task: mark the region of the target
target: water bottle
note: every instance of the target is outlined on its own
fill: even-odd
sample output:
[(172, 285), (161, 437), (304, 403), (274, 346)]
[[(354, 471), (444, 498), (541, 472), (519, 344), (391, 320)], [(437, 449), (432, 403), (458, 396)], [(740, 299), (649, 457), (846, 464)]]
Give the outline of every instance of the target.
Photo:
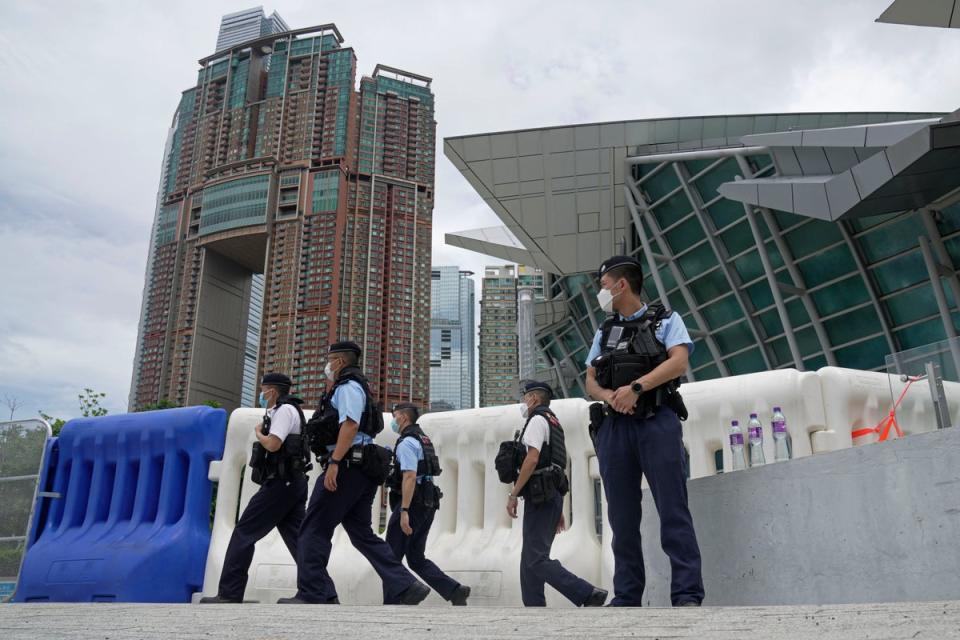
[(748, 427), (750, 467), (760, 466), (765, 464), (765, 458), (763, 450), (763, 445), (762, 426), (756, 413), (751, 413)]
[(732, 457), (732, 471), (741, 470), (746, 469), (746, 463), (744, 453), (744, 443), (742, 431), (737, 420), (733, 420), (731, 424), (729, 437)]
[(772, 429), (775, 446), (775, 461), (791, 460), (792, 454), (785, 419), (780, 407), (774, 407), (772, 419)]

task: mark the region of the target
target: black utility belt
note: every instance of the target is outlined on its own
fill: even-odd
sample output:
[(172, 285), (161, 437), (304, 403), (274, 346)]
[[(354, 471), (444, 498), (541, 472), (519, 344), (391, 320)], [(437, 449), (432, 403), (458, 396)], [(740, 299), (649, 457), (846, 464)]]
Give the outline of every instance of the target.
[[(364, 448), (366, 445), (352, 445), (338, 464), (343, 467), (357, 466), (362, 465), (364, 458)], [(320, 461), (324, 468), (329, 467), (329, 462), (332, 458), (334, 452), (328, 452)]]

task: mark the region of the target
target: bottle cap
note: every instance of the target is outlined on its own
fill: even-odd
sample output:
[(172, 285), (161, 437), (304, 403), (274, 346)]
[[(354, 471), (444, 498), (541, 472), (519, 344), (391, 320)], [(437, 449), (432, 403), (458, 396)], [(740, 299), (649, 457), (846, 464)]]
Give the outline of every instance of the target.
[(731, 426), (739, 426), (739, 424), (738, 420), (734, 420), (731, 422)]
[(751, 419), (757, 418), (758, 416), (758, 414), (756, 413), (751, 413), (750, 416)]
[(777, 413), (781, 412), (781, 408), (779, 406), (775, 406), (774, 408), (773, 406), (773, 410), (776, 414)]

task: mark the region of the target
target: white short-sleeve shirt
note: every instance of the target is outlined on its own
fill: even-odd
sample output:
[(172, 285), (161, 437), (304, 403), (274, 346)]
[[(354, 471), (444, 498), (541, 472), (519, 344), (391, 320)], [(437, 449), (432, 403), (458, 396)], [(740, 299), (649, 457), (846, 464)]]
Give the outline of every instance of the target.
[(544, 445), (549, 443), (550, 430), (548, 421), (541, 415), (537, 415), (530, 420), (523, 435), (522, 442), (525, 446), (535, 448), (539, 451), (542, 451)]
[(266, 415), (271, 418), (271, 423), (269, 435), (275, 436), (283, 442), (289, 434), (300, 434), (300, 418), (296, 409), (291, 404), (283, 404), (278, 407), (273, 407), (267, 410)]

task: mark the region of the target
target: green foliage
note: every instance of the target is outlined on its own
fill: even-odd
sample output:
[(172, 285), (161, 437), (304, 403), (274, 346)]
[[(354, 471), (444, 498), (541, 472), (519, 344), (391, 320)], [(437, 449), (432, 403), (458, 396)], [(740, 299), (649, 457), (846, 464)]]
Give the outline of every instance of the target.
[(143, 405), (137, 409), (137, 412), (142, 412), (175, 408), (180, 406), (174, 402), (165, 398), (156, 403), (151, 403)]
[(39, 416), (51, 426), (53, 436), (58, 436), (63, 426), (65, 425), (66, 421), (60, 418), (56, 418), (40, 410), (38, 412)]
[(201, 403), (202, 405), (214, 408), (222, 408), (222, 404), (217, 401), (213, 400), (206, 400)]
[[(0, 477), (34, 476), (38, 471), (40, 460), (46, 439), (46, 429), (28, 428), (18, 423), (0, 431)], [(0, 482), (0, 538), (6, 538), (22, 536), (26, 533), (34, 492), (35, 478), (21, 480)], [(0, 543), (0, 576), (9, 577), (16, 575), (23, 549), (23, 541), (9, 541)]]
[(82, 417), (99, 417), (107, 415), (108, 410), (100, 405), (100, 401), (106, 397), (106, 394), (101, 392), (99, 393), (89, 388), (85, 388), (83, 393), (78, 395), (81, 413)]

